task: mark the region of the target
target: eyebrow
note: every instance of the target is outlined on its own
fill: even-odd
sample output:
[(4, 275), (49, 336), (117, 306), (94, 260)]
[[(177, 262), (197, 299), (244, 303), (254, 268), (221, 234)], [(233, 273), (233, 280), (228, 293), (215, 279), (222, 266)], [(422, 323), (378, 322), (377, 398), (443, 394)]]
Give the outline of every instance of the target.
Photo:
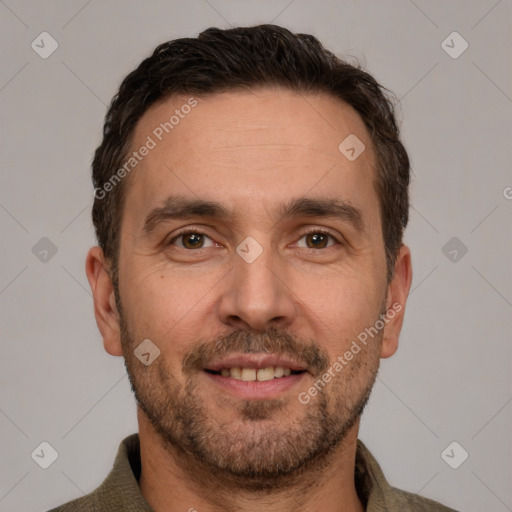
[[(161, 222), (177, 219), (194, 218), (205, 218), (227, 220), (233, 217), (233, 212), (218, 202), (175, 195), (167, 198), (162, 205), (155, 208), (148, 214), (144, 222), (143, 232), (149, 236)], [(280, 205), (277, 211), (280, 218), (300, 217), (319, 218), (329, 218), (351, 224), (358, 231), (364, 231), (364, 225), (362, 211), (340, 199), (299, 197)]]

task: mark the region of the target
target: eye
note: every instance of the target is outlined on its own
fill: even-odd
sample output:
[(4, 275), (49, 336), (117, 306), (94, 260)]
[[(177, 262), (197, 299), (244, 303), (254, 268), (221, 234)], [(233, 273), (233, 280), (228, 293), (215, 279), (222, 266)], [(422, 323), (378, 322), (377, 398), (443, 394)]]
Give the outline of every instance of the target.
[[(201, 249), (215, 246), (216, 244), (209, 236), (196, 230), (188, 230), (179, 233), (172, 238), (167, 245), (174, 245), (180, 248), (188, 250)], [(325, 249), (341, 243), (333, 235), (326, 231), (316, 229), (303, 234), (297, 243), (297, 247), (311, 249)], [(305, 245), (301, 245), (300, 241), (305, 239)]]
[[(214, 246), (214, 243), (212, 239), (203, 233), (193, 230), (188, 230), (180, 233), (175, 236), (169, 241), (168, 245), (175, 245), (183, 249), (200, 249)], [(209, 245), (205, 245), (205, 239), (210, 240), (212, 243)], [(174, 244), (175, 240), (181, 243)]]
[(303, 234), (300, 240), (305, 239), (305, 246), (297, 245), (298, 247), (310, 249), (325, 249), (337, 244), (327, 245), (330, 239), (340, 245), (340, 242), (332, 235), (328, 231), (318, 230), (312, 230), (308, 232)]

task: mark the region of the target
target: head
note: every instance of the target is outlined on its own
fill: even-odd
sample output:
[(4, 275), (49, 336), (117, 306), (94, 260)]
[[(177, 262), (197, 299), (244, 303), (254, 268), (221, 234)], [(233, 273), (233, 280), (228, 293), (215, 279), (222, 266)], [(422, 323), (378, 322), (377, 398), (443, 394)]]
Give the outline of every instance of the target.
[[(95, 296), (95, 314), (108, 353), (124, 356), (141, 415), (170, 450), (178, 450), (236, 478), (263, 478), (273, 482), (323, 458), (355, 427), (369, 395), (382, 357), (391, 356), (396, 349), (411, 278), (410, 255), (401, 238), (408, 219), (409, 160), (400, 139), (392, 104), (382, 87), (367, 72), (336, 57), (310, 35), (292, 33), (278, 26), (206, 30), (195, 39), (180, 39), (163, 44), (125, 78), (106, 115), (103, 140), (92, 161), (95, 192), (93, 219), (99, 246), (89, 252), (86, 269)], [(263, 366), (289, 368), (293, 374), (258, 385), (224, 376), (228, 367), (246, 366), (245, 379)], [(147, 366), (135, 356), (139, 346), (148, 348)], [(373, 334), (363, 342), (361, 334), (373, 328)], [(354, 357), (340, 361), (351, 350)]]

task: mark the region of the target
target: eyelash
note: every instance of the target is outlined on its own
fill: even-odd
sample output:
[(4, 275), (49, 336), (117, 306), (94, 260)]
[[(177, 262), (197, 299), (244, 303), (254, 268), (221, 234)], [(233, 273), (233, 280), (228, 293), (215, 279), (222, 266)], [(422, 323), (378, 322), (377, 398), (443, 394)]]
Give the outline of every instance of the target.
[[(213, 239), (204, 233), (199, 230), (190, 228), (187, 228), (182, 231), (178, 232), (166, 245), (173, 245), (173, 242), (181, 237), (192, 234), (196, 234), (198, 235), (205, 236), (213, 241)], [(299, 240), (310, 234), (320, 234), (325, 235), (329, 237), (339, 245), (344, 245), (338, 238), (333, 235), (328, 231), (316, 228), (314, 228), (307, 231), (303, 232), (300, 236)], [(310, 248), (305, 248), (311, 250), (317, 251), (320, 249)], [(320, 248), (324, 250), (334, 247), (330, 246), (331, 247)], [(184, 250), (194, 251), (194, 249), (186, 249)], [(204, 248), (195, 249), (195, 250), (199, 250)]]

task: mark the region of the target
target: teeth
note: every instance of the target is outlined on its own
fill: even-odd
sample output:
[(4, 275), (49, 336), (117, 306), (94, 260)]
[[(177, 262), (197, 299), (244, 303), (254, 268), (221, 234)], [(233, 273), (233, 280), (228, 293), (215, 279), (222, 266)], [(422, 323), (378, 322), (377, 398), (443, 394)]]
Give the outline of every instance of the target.
[(220, 372), (223, 377), (230, 377), (237, 380), (250, 381), (266, 381), (291, 375), (291, 369), (279, 366), (275, 367), (270, 367), (257, 369), (253, 368), (239, 368), (241, 367), (225, 368), (221, 369)]
[(256, 376), (258, 381), (266, 381), (274, 379), (274, 368), (270, 367), (268, 368), (259, 369)]
[(241, 380), (241, 369), (236, 367), (234, 368), (232, 368), (228, 371), (230, 371), (230, 376), (235, 379), (240, 380)]
[(256, 369), (252, 368), (243, 368), (241, 372), (241, 380), (244, 381), (255, 381), (256, 379)]
[(284, 374), (284, 368), (282, 367), (276, 367), (274, 371), (274, 376), (275, 378), (279, 378), (283, 376)]

